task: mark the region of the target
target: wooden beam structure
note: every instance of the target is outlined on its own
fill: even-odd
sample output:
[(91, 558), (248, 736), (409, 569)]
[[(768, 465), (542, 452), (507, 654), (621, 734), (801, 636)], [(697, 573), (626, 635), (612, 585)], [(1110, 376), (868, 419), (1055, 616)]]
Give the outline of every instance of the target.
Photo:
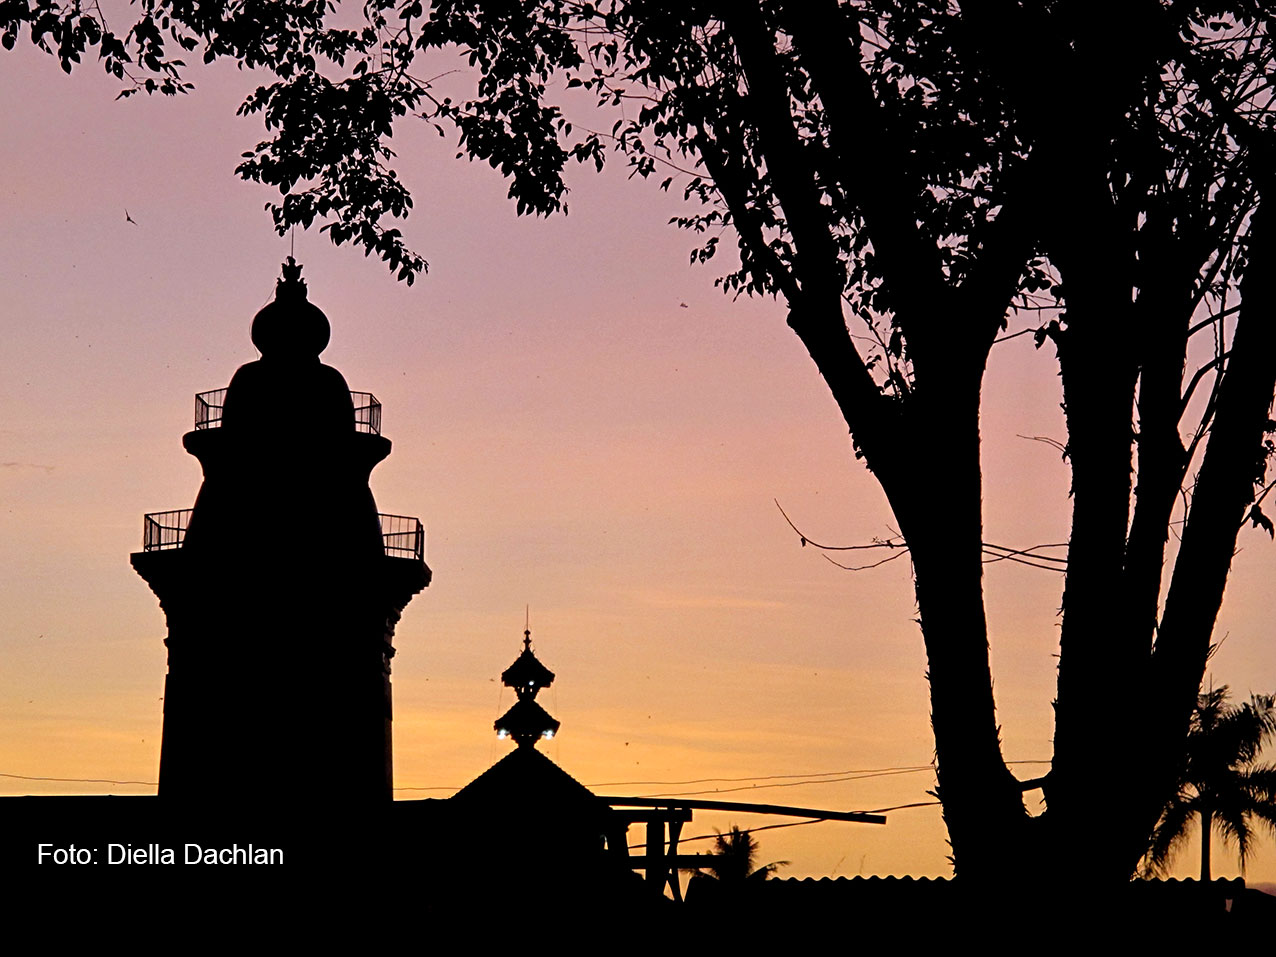
[(700, 810), (715, 810), (811, 818), (819, 820), (842, 821), (875, 824), (886, 824), (885, 815), (777, 805), (705, 800), (686, 800), (675, 798), (649, 798), (604, 796), (600, 795), (598, 799), (613, 807), (641, 807)]
[(813, 821), (844, 821), (856, 823), (886, 824), (885, 815), (777, 805), (707, 800), (605, 796), (599, 795), (599, 799), (613, 808), (625, 825), (641, 823), (646, 825), (645, 854), (628, 856), (631, 869), (645, 871), (645, 880), (655, 894), (660, 895), (668, 885), (675, 901), (682, 900), (679, 870), (705, 868), (714, 856), (703, 854), (678, 854), (678, 845), (683, 824), (692, 820), (692, 810), (709, 810), (809, 818)]
[(633, 823), (647, 823), (655, 820), (671, 822), (676, 821), (687, 822), (692, 820), (692, 809), (679, 807), (666, 809), (656, 808), (644, 810), (616, 810), (615, 815), (628, 824)]

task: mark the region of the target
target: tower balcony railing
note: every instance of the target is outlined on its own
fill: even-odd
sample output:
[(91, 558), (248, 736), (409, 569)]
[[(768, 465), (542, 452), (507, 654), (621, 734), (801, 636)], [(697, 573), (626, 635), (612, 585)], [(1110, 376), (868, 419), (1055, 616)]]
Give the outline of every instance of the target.
[(186, 509), (145, 514), (144, 522), (143, 551), (154, 551), (181, 548), (193, 509)]
[[(227, 390), (223, 388), (195, 395), (195, 430), (203, 430), (221, 427), (224, 404)], [(381, 404), (372, 393), (350, 391), (354, 410), (356, 432), (381, 435)]]
[(223, 388), (216, 390), (196, 394), (195, 399), (196, 408), (195, 419), (195, 430), (201, 430), (221, 427), (222, 415), (227, 389)]
[(425, 530), (422, 522), (416, 517), (393, 515), (379, 513), (378, 517), (386, 554), (391, 557), (414, 558), (419, 561), (424, 561), (425, 547)]
[(381, 435), (381, 403), (370, 393), (351, 391), (351, 396), (354, 407), (356, 431), (377, 435)]
[[(423, 523), (415, 517), (377, 513), (385, 553), (388, 557), (409, 558), (424, 562), (425, 548), (425, 531)], [(144, 520), (143, 551), (148, 552), (182, 548), (193, 509), (184, 509), (145, 514)]]

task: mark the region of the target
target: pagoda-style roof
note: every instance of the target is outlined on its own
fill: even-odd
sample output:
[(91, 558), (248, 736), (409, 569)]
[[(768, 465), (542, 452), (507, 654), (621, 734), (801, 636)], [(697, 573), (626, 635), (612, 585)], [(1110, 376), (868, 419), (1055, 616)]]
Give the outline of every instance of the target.
[(529, 647), (525, 647), (515, 662), (501, 674), (503, 685), (521, 690), (526, 689), (534, 695), (536, 690), (550, 686), (555, 678), (555, 674), (542, 664)]
[(503, 715), (494, 724), (494, 728), (500, 737), (512, 737), (521, 747), (530, 746), (540, 737), (551, 738), (560, 727), (560, 722), (552, 717), (548, 712), (529, 697), (520, 699)]
[(512, 707), (493, 724), (500, 738), (513, 737), (521, 749), (532, 748), (540, 738), (552, 738), (561, 724), (534, 700), (539, 691), (552, 683), (555, 675), (539, 661), (531, 649), (531, 628), (525, 628), (522, 651), (514, 663), (502, 673), (502, 684), (514, 688), (518, 699)]

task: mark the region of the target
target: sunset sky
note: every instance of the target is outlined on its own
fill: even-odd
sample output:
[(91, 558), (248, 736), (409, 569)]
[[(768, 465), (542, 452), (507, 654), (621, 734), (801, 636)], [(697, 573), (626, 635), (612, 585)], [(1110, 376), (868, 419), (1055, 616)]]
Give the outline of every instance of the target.
[[(559, 677), (540, 701), (563, 725), (545, 753), (602, 794), (672, 794), (861, 811), (926, 801), (934, 783), (925, 666), (907, 559), (853, 574), (834, 567), (786, 526), (775, 500), (812, 540), (849, 545), (891, 535), (892, 519), (878, 486), (853, 455), (845, 424), (776, 301), (727, 298), (712, 285), (730, 262), (691, 267), (693, 237), (666, 224), (685, 207), (615, 163), (603, 176), (573, 169), (568, 217), (519, 219), (492, 169), (454, 160), (455, 143), (422, 123), (397, 130), (398, 167), (417, 201), (403, 232), (431, 269), (410, 289), (376, 263), (313, 232), (295, 236), (311, 295), (334, 327), (324, 360), (383, 403), (383, 432), (395, 445), (371, 483), (381, 511), (422, 517), (434, 583), (409, 605), (394, 640), (395, 769), (400, 798), (450, 795), (507, 752), (491, 724), (513, 700), (498, 675), (518, 654), (527, 605), (537, 654)], [(288, 247), (261, 208), (271, 193), (233, 177), (239, 155), (265, 136), (258, 119), (234, 116), (256, 78), (226, 66), (192, 72), (193, 96), (113, 100), (118, 88), (93, 64), (66, 77), (50, 58), (20, 47), (0, 56), (0, 305), (6, 342), (0, 350), (0, 771), (0, 793), (154, 793), (153, 785), (28, 780), (16, 776), (155, 782), (161, 733), (165, 622), (157, 601), (127, 560), (141, 545), (143, 513), (191, 506), (202, 476), (180, 439), (193, 426), (193, 394), (224, 386), (239, 365), (254, 358), (249, 321), (270, 297)], [(1019, 436), (1064, 436), (1054, 355), (1023, 336), (995, 347), (986, 381), (983, 426), (986, 539), (1016, 548), (1068, 539), (1068, 469), (1055, 448)], [(1024, 762), (1050, 759), (1061, 577), (1003, 562), (985, 573), (999, 714), (1007, 758)], [(934, 806), (893, 811), (885, 827), (830, 822), (760, 834), (763, 860), (789, 860), (784, 876), (950, 874), (941, 817)], [(1210, 676), (1240, 697), (1275, 690), (1276, 547), (1261, 531), (1245, 530), (1220, 619)], [(686, 835), (784, 819), (698, 812)], [(936, 422), (931, 495), (944, 508), (945, 433)], [(1265, 835), (1247, 876), (1276, 882), (1276, 846)], [(297, 793), (321, 797), (328, 768), (314, 768)], [(1216, 841), (1215, 875), (1234, 876), (1236, 859)], [(1176, 873), (1194, 874), (1196, 849), (1188, 848)], [(279, 524), (305, 520), (277, 502)]]

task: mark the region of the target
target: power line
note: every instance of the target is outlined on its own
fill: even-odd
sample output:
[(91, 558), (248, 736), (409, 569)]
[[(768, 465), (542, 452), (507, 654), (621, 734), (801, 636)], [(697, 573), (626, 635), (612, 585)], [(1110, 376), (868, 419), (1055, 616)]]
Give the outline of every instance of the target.
[(14, 777), (21, 781), (55, 781), (61, 783), (78, 783), (78, 785), (146, 785), (150, 787), (159, 787), (159, 781), (115, 781), (107, 777), (42, 777), (35, 775), (13, 775), (0, 771), (0, 777)]
[(629, 781), (596, 783), (587, 786), (592, 787), (631, 786), (675, 786), (717, 782), (733, 783), (746, 781), (828, 777), (840, 775), (848, 775), (871, 774), (881, 772), (907, 771), (927, 769), (933, 765), (917, 765), (867, 769), (849, 769), (823, 772), (819, 772), (761, 775), (742, 777), (717, 777), (672, 781)]
[(920, 807), (935, 806), (942, 805), (941, 801), (936, 800), (934, 801), (920, 802), (898, 805), (890, 807), (880, 808), (862, 812), (869, 814), (879, 814), (896, 810)]
[(450, 786), (399, 786), (392, 789), (396, 791), (459, 791), (460, 787)]
[[(646, 795), (644, 797), (686, 797), (715, 793), (726, 793), (767, 788), (800, 786), (806, 784), (839, 783), (846, 781), (936, 770), (933, 764), (865, 769), (853, 769), (819, 772), (777, 774), (740, 777), (715, 777), (670, 781), (647, 780), (593, 783), (585, 786), (592, 788), (623, 786), (676, 786), (718, 782), (729, 783), (760, 781), (782, 781), (788, 783), (750, 785), (744, 787)], [(133, 780), (101, 779), (26, 775), (0, 771), (0, 777), (21, 780), (60, 783), (85, 783), (158, 787), (158, 782)], [(395, 786), (393, 791), (459, 791), (459, 786)], [(1032, 764), (1036, 765), (1053, 763), (1046, 759), (1007, 760), (1006, 765)]]
[[(850, 769), (822, 772), (778, 774), (737, 777), (718, 777), (670, 781), (629, 781), (594, 783), (586, 786), (592, 788), (618, 786), (675, 786), (717, 782), (731, 783), (768, 780), (830, 778), (836, 776), (850, 776), (845, 778), (851, 780), (861, 777), (880, 776), (893, 773), (906, 773), (936, 769), (934, 764), (901, 766), (865, 769)], [(1052, 764), (1050, 759), (1007, 760), (1006, 765), (1035, 764)], [(812, 780), (807, 783), (837, 783)], [(654, 796), (680, 796), (676, 795), (649, 795)]]
[[(774, 829), (788, 828), (826, 822), (826, 818), (815, 818), (801, 821), (767, 825), (744, 829), (740, 829), (740, 833), (752, 833)], [(715, 833), (684, 838), (680, 838), (679, 844), (695, 841), (710, 840), (720, 836), (719, 832)], [(627, 846), (630, 849), (641, 849), (647, 847), (646, 842)]]
[(743, 786), (739, 787), (643, 795), (643, 797), (659, 798), (670, 797), (688, 797), (707, 794), (721, 794), (764, 789), (786, 788), (814, 784), (826, 784), (888, 776), (933, 770), (930, 765), (913, 768), (908, 768), (886, 771), (870, 772), (820, 780), (809, 780), (781, 783)]
[[(607, 782), (598, 782), (587, 784), (588, 788), (643, 786), (676, 786), (718, 782), (729, 783), (756, 781), (827, 778), (837, 776), (873, 776), (886, 773), (919, 771), (933, 769), (933, 765), (917, 765), (867, 769), (849, 769), (821, 772), (794, 773), (733, 777), (713, 777), (672, 781), (650, 780)], [(460, 788), (440, 786), (402, 786), (393, 788), (397, 791), (458, 790)], [(805, 783), (824, 783), (815, 779)], [(712, 791), (694, 793), (713, 793)], [(666, 795), (649, 795), (654, 796), (670, 796)]]

